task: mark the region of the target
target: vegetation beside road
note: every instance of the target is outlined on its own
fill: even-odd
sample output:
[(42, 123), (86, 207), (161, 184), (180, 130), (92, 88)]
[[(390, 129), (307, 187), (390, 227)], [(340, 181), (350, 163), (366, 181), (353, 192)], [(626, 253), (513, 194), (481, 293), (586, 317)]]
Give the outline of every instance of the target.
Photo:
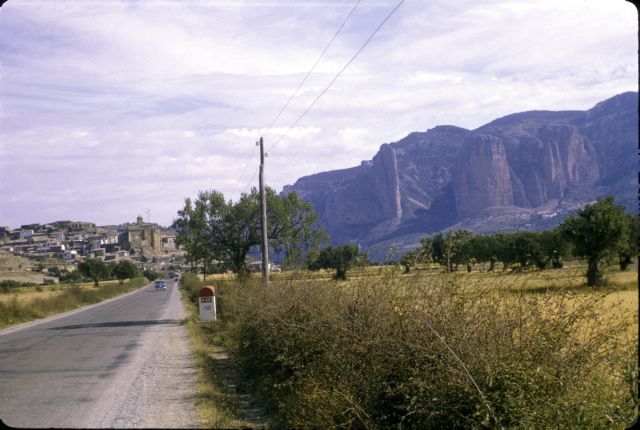
[[(591, 288), (585, 286), (584, 264), (569, 263), (564, 268), (525, 273), (443, 273), (439, 270), (423, 270), (403, 275), (399, 266), (354, 268), (348, 281), (335, 281), (329, 272), (289, 272), (273, 278), (269, 288), (264, 290), (257, 276), (244, 281), (213, 281), (218, 287), (218, 310), (221, 321), (204, 329), (211, 345), (223, 346), (255, 391), (264, 400), (273, 424), (288, 427), (391, 427), (444, 428), (490, 426), (545, 428), (549, 427), (622, 428), (635, 421), (638, 405), (637, 274), (634, 286), (631, 272), (608, 271), (607, 287)], [(184, 293), (195, 299), (195, 286)]]
[[(511, 427), (538, 428), (621, 428), (636, 421), (638, 408), (638, 321), (637, 274), (627, 272), (637, 255), (638, 217), (627, 214), (608, 197), (586, 205), (555, 229), (542, 232), (515, 232), (478, 235), (468, 231), (450, 231), (422, 238), (419, 248), (405, 255), (400, 262), (371, 268), (355, 244), (319, 249), (320, 241), (307, 242), (292, 234), (283, 255), (296, 248), (294, 263), (284, 265), (298, 270), (273, 275), (268, 289), (246, 267), (247, 250), (259, 243), (257, 206), (254, 192), (236, 204), (225, 202), (221, 194), (201, 194), (194, 208), (188, 199), (175, 224), (194, 271), (201, 263), (204, 278), (212, 261), (237, 274), (237, 278), (213, 275), (218, 291), (218, 322), (193, 328), (199, 343), (199, 364), (206, 386), (200, 392), (201, 409), (224, 407), (226, 416), (239, 417), (233, 392), (227, 385), (246, 387), (248, 381), (253, 393), (263, 400), (270, 423), (278, 427), (446, 428)], [(220, 371), (222, 359), (214, 358), (225, 349), (242, 376), (226, 379), (230, 372)], [(195, 277), (184, 277), (184, 293), (191, 303), (197, 303), (197, 289), (203, 284)], [(206, 426), (227, 426), (227, 422), (212, 420)], [(276, 250), (279, 238), (268, 244)]]
[(45, 317), (102, 301), (142, 287), (149, 282), (144, 278), (138, 277), (127, 281), (120, 285), (119, 281), (103, 282), (99, 288), (94, 288), (93, 283), (68, 285), (32, 286), (22, 286), (15, 288), (0, 288), (0, 328)]
[[(187, 273), (180, 280), (181, 292), (189, 315), (185, 324), (190, 338), (198, 372), (196, 407), (199, 417), (201, 428), (246, 428), (261, 427), (260, 418), (255, 406), (251, 404), (250, 396), (246, 389), (243, 393), (243, 382), (238, 373), (231, 363), (225, 349), (223, 336), (217, 327), (218, 322), (214, 323), (198, 323), (199, 315), (197, 294), (200, 288), (207, 283), (195, 276)], [(217, 281), (216, 284), (224, 283), (227, 281)]]

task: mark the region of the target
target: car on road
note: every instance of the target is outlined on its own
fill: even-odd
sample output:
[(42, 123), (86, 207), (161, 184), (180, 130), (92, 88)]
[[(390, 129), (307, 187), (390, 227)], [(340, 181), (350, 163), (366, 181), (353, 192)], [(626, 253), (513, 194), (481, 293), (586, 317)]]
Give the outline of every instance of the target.
[(154, 282), (154, 286), (156, 290), (160, 289), (162, 290), (166, 290), (166, 284), (164, 280), (157, 280)]

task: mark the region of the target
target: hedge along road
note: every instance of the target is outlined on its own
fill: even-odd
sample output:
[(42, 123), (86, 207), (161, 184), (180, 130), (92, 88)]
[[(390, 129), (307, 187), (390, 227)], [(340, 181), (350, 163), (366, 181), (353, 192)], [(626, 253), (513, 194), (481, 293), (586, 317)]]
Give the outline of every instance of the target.
[(194, 406), (196, 380), (194, 363), (191, 354), (186, 331), (179, 321), (186, 316), (175, 281), (167, 281), (167, 290), (157, 290), (151, 285), (126, 295), (64, 315), (25, 325), (0, 331), (0, 419), (7, 425), (18, 427), (138, 427), (175, 428), (197, 427), (197, 418)]

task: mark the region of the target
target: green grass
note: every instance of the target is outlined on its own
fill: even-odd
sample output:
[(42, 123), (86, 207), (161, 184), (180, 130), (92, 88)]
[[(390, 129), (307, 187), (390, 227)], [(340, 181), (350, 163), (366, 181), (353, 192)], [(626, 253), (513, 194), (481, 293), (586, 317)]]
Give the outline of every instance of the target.
[(0, 328), (45, 317), (102, 301), (142, 287), (149, 282), (143, 278), (138, 278), (127, 281), (121, 287), (117, 281), (101, 283), (100, 287), (96, 288), (83, 285), (39, 287), (41, 286), (17, 288), (14, 292), (0, 294)]

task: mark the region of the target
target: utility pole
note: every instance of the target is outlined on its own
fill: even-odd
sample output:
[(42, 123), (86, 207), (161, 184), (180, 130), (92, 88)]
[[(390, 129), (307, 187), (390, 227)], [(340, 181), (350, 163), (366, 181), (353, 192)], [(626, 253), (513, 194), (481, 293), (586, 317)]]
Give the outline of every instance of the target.
[(266, 288), (269, 284), (269, 268), (268, 245), (266, 196), (264, 178), (264, 161), (263, 138), (261, 137), (259, 142), (260, 150), (260, 163), (259, 178), (260, 198), (261, 220), (262, 239), (261, 243), (262, 263), (262, 272), (263, 286)]

